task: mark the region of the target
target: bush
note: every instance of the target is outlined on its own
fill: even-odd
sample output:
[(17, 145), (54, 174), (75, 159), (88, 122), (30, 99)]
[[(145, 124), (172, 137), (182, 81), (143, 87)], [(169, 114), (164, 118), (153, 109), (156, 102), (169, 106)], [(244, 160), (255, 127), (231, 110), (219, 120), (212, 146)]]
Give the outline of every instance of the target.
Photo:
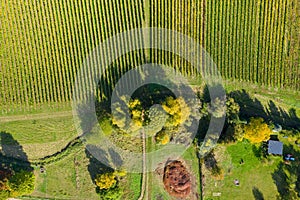
[(121, 199), (121, 198), (123, 194), (123, 190), (120, 188), (116, 186), (117, 187), (115, 187), (108, 189), (103, 189), (99, 191), (100, 199), (105, 200), (117, 200)]
[(169, 143), (170, 139), (169, 136), (165, 130), (161, 130), (163, 131), (158, 132), (155, 137), (156, 142), (161, 144), (164, 145), (168, 143)]
[(10, 192), (6, 190), (0, 190), (0, 200), (4, 200), (9, 198), (10, 196)]

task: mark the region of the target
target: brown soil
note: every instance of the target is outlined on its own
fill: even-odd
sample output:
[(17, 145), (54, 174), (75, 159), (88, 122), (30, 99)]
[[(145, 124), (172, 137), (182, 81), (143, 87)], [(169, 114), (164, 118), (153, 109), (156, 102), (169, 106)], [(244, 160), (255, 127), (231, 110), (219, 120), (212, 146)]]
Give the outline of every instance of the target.
[(186, 167), (184, 166), (182, 162), (178, 161), (172, 161), (167, 165), (165, 166), (164, 171), (163, 181), (165, 189), (170, 195), (179, 198), (184, 198), (188, 196), (190, 194), (191, 190), (191, 176)]

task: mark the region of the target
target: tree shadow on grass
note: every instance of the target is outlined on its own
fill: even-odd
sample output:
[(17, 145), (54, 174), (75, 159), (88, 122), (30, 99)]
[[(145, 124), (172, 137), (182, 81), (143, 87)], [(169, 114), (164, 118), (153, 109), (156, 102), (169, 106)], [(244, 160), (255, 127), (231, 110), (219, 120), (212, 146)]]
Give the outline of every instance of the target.
[[(34, 180), (33, 169), (31, 166), (26, 154), (23, 150), (22, 146), (15, 140), (11, 134), (3, 131), (0, 134), (0, 142), (1, 146), (0, 151), (0, 199), (7, 199), (10, 197), (14, 197), (32, 192), (34, 187)], [(13, 186), (8, 186), (8, 183)]]
[(285, 129), (289, 130), (293, 129), (300, 130), (300, 120), (298, 116), (296, 114), (296, 110), (292, 108), (287, 112), (283, 108), (276, 106), (274, 102), (272, 100), (268, 102), (268, 106), (263, 106), (261, 102), (256, 98), (252, 98), (245, 90), (239, 90), (237, 91), (233, 91), (229, 93), (229, 97), (231, 97), (239, 104), (240, 108), (240, 118), (245, 120), (249, 120), (249, 118), (254, 117), (260, 117), (264, 118), (265, 121), (271, 121), (274, 123), (282, 125)]
[(291, 161), (286, 163), (282, 162), (277, 166), (277, 168), (272, 175), (272, 177), (279, 193), (279, 198), (282, 199), (296, 199), (300, 197), (300, 170), (299, 166), (300, 162), (299, 163), (300, 152), (295, 150), (292, 145), (284, 145), (283, 149), (283, 153), (284, 155), (288, 154), (292, 154), (296, 159), (295, 161)]
[(33, 171), (33, 169), (30, 165), (30, 163), (26, 154), (23, 150), (23, 147), (15, 140), (11, 134), (3, 131), (1, 132), (0, 133), (1, 144), (0, 159), (0, 164), (1, 162), (0, 168), (4, 169), (8, 169), (13, 171), (16, 172), (23, 170), (29, 171)]
[(264, 156), (265, 158), (265, 154), (264, 154), (262, 145), (256, 146), (258, 145), (252, 145), (252, 152), (254, 153), (255, 157), (257, 157), (259, 159), (263, 158), (261, 157)]
[(255, 199), (256, 200), (264, 200), (263, 194), (257, 187), (253, 187), (252, 190), (253, 195)]
[(254, 99), (244, 90), (237, 90), (239, 91), (234, 91), (230, 92), (229, 96), (231, 97), (239, 104), (240, 108), (240, 118), (243, 119), (248, 119), (251, 117), (261, 117), (265, 119), (267, 119), (267, 114), (265, 111), (264, 107), (258, 99), (254, 98)]
[(276, 106), (274, 102), (272, 101), (270, 101), (268, 105), (268, 115), (271, 120), (277, 123), (286, 126), (284, 127), (289, 127), (300, 130), (299, 126), (300, 124), (300, 120), (296, 114), (296, 110), (293, 108), (292, 108), (287, 112), (281, 108)]
[[(101, 155), (101, 160), (107, 162), (107, 163), (103, 164), (105, 163), (99, 161), (99, 157), (98, 159), (93, 156), (90, 152), (90, 151), (86, 149), (85, 151), (86, 155), (89, 160), (88, 170), (91, 178), (94, 184), (95, 184), (95, 180), (97, 176), (97, 175), (102, 174), (109, 172), (113, 172), (115, 170), (112, 168), (107, 164), (108, 162), (108, 156), (105, 151), (101, 150), (102, 149), (98, 149), (96, 150), (100, 153), (97, 155)], [(89, 149), (91, 148), (90, 146)]]

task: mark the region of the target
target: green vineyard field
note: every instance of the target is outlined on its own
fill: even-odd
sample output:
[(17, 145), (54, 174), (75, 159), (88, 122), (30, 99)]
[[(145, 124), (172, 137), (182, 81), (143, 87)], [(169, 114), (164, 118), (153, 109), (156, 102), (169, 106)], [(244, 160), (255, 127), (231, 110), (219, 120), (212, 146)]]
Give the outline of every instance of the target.
[[(268, 87), (300, 91), (299, 45), (300, 41), (299, 18), (300, 6), (298, 0), (217, 0), (213, 1), (205, 0), (192, 0), (188, 1), (176, 0), (110, 0), (46, 0), (42, 1), (32, 0), (2, 0), (0, 12), (1, 23), (0, 44), (0, 114), (6, 114), (10, 112), (37, 110), (44, 106), (61, 108), (72, 99), (72, 87), (77, 71), (88, 54), (100, 43), (117, 33), (135, 28), (150, 27), (162, 27), (178, 31), (187, 35), (198, 41), (212, 57), (224, 79), (237, 80), (254, 83)], [(169, 65), (181, 71), (188, 76), (196, 76), (195, 72), (186, 61), (171, 53), (153, 50), (141, 50), (124, 55), (115, 61), (110, 71), (106, 71), (98, 95), (99, 100), (106, 98), (111, 92), (113, 86), (121, 75), (131, 68), (144, 63), (155, 62)]]

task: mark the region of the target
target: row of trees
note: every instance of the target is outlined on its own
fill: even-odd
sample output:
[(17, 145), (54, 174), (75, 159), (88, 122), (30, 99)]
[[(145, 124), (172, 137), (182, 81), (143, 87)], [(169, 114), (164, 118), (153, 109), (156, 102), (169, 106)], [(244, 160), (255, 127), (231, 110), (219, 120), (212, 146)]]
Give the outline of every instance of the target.
[[(180, 125), (182, 125), (188, 118), (190, 114), (190, 109), (187, 105), (182, 97), (175, 98), (170, 96), (161, 102), (161, 107), (155, 107), (148, 108), (138, 99), (129, 100), (129, 103), (122, 106), (118, 101), (114, 107), (116, 111), (112, 118), (112, 124), (121, 129), (129, 133), (134, 134), (138, 134), (141, 128), (145, 127), (145, 132), (150, 136), (155, 136), (157, 143), (165, 144), (169, 142), (171, 136), (170, 133)], [(127, 116), (126, 113), (127, 105), (130, 112), (130, 116)], [(123, 96), (119, 99), (123, 99), (125, 104), (127, 98)]]

